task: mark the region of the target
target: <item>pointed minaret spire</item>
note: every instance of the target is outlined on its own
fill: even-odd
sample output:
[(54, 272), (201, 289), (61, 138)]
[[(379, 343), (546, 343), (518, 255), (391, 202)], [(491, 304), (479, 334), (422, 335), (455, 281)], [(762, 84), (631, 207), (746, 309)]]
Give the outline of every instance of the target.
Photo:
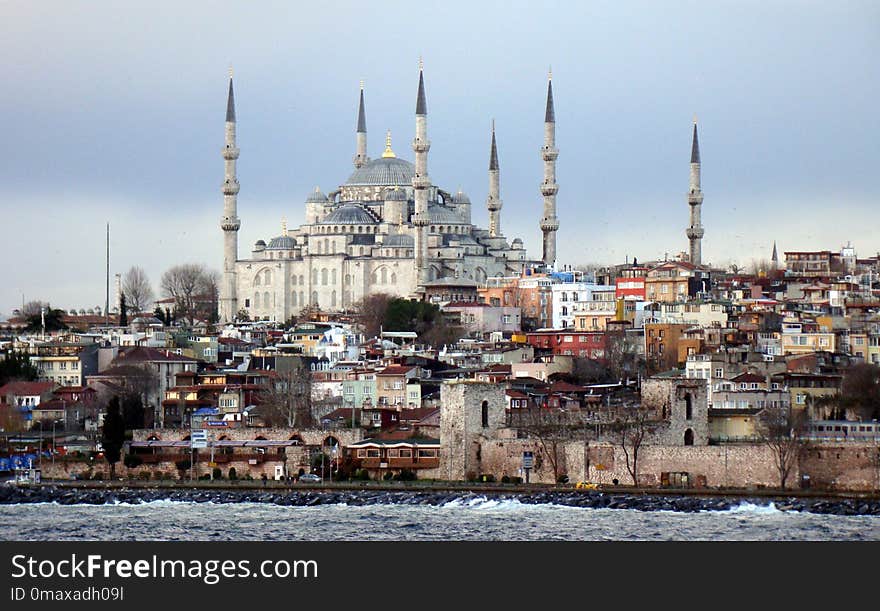
[(556, 213), (556, 195), (558, 191), (558, 185), (556, 181), (556, 161), (558, 154), (555, 144), (555, 115), (552, 88), (552, 70), (548, 75), (548, 81), (547, 100), (544, 125), (544, 143), (541, 149), (542, 159), (544, 163), (543, 180), (540, 187), (540, 191), (543, 197), (543, 214), (540, 222), (540, 226), (543, 236), (543, 262), (546, 267), (551, 268), (555, 265), (556, 257), (556, 233), (559, 227), (559, 223)]
[(367, 153), (367, 135), (365, 114), (364, 91), (364, 81), (360, 81), (360, 91), (356, 137), (356, 154), (353, 159), (355, 168), (359, 168), (366, 164), (369, 160)]
[(230, 67), (228, 95), (226, 117), (226, 122), (236, 122), (235, 110), (234, 95), (232, 72)]
[(555, 123), (555, 113), (552, 86), (552, 68), (548, 73), (548, 85), (546, 106), (545, 115), (545, 123)]
[(773, 244), (771, 260), (772, 268), (774, 271), (779, 269), (778, 260), (777, 245), (775, 239)]
[(227, 107), (225, 127), (225, 145), (222, 151), (224, 160), (225, 174), (222, 189), (224, 200), (223, 216), (221, 222), (224, 238), (224, 256), (223, 279), (220, 292), (219, 314), (221, 322), (231, 322), (238, 311), (237, 300), (237, 276), (236, 272), (237, 250), (237, 235), (240, 228), (240, 221), (237, 215), (237, 196), (239, 189), (236, 173), (236, 161), (239, 156), (239, 150), (236, 145), (236, 124), (232, 72), (230, 67)]
[(414, 194), (414, 207), (413, 224), (415, 228), (415, 265), (417, 273), (419, 287), (424, 288), (430, 278), (430, 273), (428, 245), (428, 227), (430, 220), (428, 209), (428, 191), (431, 185), (427, 167), (427, 155), (430, 148), (430, 142), (427, 137), (427, 112), (422, 61), (420, 57), (419, 64), (419, 79), (416, 109), (416, 131), (412, 146), (415, 155), (414, 172), (412, 183)]
[(491, 147), (490, 154), (489, 171), (499, 170), (497, 150), (495, 131), (495, 122), (493, 118), (491, 125)]
[(416, 110), (416, 115), (427, 115), (427, 111), (423, 71), (423, 63), (420, 57), (419, 64), (419, 79)]
[(500, 213), (503, 203), (500, 197), (500, 169), (498, 161), (494, 119), (492, 122), (489, 171), (489, 190), (487, 200), (487, 207), (489, 214), (489, 229), (490, 237), (501, 237), (500, 217)]
[(701, 166), (698, 140), (697, 119), (695, 114), (694, 120), (689, 182), (688, 202), (690, 210), (690, 217), (689, 226), (686, 231), (689, 242), (689, 253), (690, 263), (697, 266), (701, 265), (701, 241), (704, 234), (704, 230), (701, 224), (701, 206), (703, 199), (701, 188)]

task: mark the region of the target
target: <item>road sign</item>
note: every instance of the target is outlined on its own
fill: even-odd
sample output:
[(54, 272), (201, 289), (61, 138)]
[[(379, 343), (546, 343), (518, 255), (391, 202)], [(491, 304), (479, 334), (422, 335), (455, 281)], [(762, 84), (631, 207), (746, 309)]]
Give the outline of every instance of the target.
[(228, 422), (226, 421), (213, 421), (209, 420), (205, 422), (205, 425), (209, 427), (228, 427)]
[(191, 448), (195, 449), (204, 448), (208, 447), (207, 436), (207, 432), (203, 429), (195, 429), (191, 431), (190, 441), (191, 439)]
[(191, 440), (191, 448), (194, 449), (198, 449), (207, 448), (208, 444), (207, 440)]
[(534, 462), (534, 457), (533, 452), (527, 451), (523, 451), (523, 462), (522, 464), (524, 469), (529, 469), (533, 468)]

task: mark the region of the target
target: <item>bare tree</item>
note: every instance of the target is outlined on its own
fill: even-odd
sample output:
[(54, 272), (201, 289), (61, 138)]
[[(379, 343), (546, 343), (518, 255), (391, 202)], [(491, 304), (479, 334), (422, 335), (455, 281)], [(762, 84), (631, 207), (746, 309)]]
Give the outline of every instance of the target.
[(301, 428), (308, 428), (314, 424), (314, 416), (312, 406), (312, 392), (311, 373), (308, 366), (304, 361), (287, 370), (278, 371), (265, 390), (260, 393), (260, 403), (258, 412), (264, 423), (268, 426), (283, 426)]
[(634, 486), (638, 486), (639, 464), (639, 452), (647, 437), (656, 429), (657, 423), (652, 417), (650, 410), (642, 409), (623, 408), (611, 427), (617, 434), (618, 443), (623, 450), (627, 469), (632, 479)]
[(138, 314), (147, 310), (149, 304), (153, 301), (154, 293), (145, 271), (140, 266), (132, 266), (124, 275), (122, 279), (122, 293), (125, 297), (127, 306), (131, 308), (133, 312)]
[(563, 474), (564, 452), (564, 445), (569, 441), (578, 437), (582, 430), (581, 419), (561, 409), (536, 408), (511, 409), (508, 416), (508, 425), (517, 430), (519, 436), (536, 440), (541, 449), (541, 456), (549, 462), (553, 472), (554, 482), (558, 482)]
[(30, 301), (24, 304), (20, 311), (22, 317), (28, 317), (39, 316), (44, 308), (49, 311), (50, 307), (50, 303), (38, 300)]
[(385, 293), (375, 293), (366, 296), (355, 305), (355, 309), (358, 313), (365, 337), (375, 337), (379, 335), (387, 313), (389, 305), (393, 297)]
[(758, 429), (762, 440), (771, 451), (776, 469), (779, 475), (781, 488), (785, 489), (787, 481), (798, 460), (804, 442), (803, 435), (806, 423), (806, 415), (803, 410), (793, 410), (789, 404), (779, 407), (766, 407), (758, 415)]
[(203, 264), (181, 264), (171, 268), (163, 274), (160, 285), (164, 295), (174, 299), (176, 312), (191, 326), (199, 315), (209, 319), (215, 318), (218, 298), (219, 274), (213, 270), (208, 270)]

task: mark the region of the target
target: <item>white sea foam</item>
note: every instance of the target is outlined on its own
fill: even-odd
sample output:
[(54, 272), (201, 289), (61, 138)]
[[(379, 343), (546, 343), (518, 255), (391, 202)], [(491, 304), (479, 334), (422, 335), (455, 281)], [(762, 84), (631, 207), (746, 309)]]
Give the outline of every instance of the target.
[(753, 503), (745, 501), (741, 501), (739, 505), (728, 509), (725, 513), (738, 514), (770, 515), (781, 514), (784, 512), (776, 508), (775, 504), (771, 502), (767, 505), (757, 505)]

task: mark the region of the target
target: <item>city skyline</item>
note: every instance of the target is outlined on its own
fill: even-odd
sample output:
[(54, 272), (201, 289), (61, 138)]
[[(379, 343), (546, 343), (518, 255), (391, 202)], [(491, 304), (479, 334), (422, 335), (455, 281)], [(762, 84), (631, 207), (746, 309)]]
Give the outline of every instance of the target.
[[(306, 10), (274, 5), (256, 17), (228, 4), (206, 14), (201, 3), (180, 8), (161, 3), (149, 11), (96, 2), (84, 7), (10, 2), (0, 8), (17, 27), (0, 46), (8, 62), (9, 95), (1, 100), (10, 154), (0, 173), (8, 237), (2, 249), (7, 271), (0, 315), (8, 315), (22, 300), (41, 299), (66, 309), (104, 305), (104, 224), (111, 224), (111, 275), (142, 265), (156, 289), (163, 271), (176, 263), (201, 262), (218, 271), (222, 266), (221, 196), (223, 127), (228, 67), (234, 65), (238, 122), (241, 237), (238, 253), (245, 254), (256, 240), (279, 235), (282, 216), (292, 227), (303, 223), (304, 200), (317, 184), (326, 192), (343, 183), (352, 170), (359, 82), (364, 79), (370, 156), (379, 157), (389, 128), (396, 153), (409, 161), (418, 56), (423, 56), (431, 116), (430, 174), (435, 183), (463, 189), (474, 202), (474, 222), (485, 226), (490, 120), (496, 124), (505, 235), (522, 238), (530, 258), (540, 258), (541, 170), (540, 146), (547, 69), (552, 64), (557, 118), (560, 266), (670, 257), (686, 249), (687, 195), (692, 116), (698, 114), (703, 168), (704, 263), (769, 259), (773, 240), (784, 250), (836, 248), (850, 240), (863, 256), (879, 249), (868, 222), (879, 188), (870, 178), (880, 156), (871, 137), (879, 123), (870, 106), (879, 89), (871, 71), (880, 43), (871, 29), (879, 10), (867, 3), (851, 3), (845, 11), (806, 2), (795, 15), (788, 4), (731, 3), (709, 8), (698, 6), (520, 4), (501, 14), (501, 4), (425, 6), (423, 18), (392, 10), (366, 14), (353, 2)], [(448, 36), (409, 35), (416, 22), (427, 22)]]

